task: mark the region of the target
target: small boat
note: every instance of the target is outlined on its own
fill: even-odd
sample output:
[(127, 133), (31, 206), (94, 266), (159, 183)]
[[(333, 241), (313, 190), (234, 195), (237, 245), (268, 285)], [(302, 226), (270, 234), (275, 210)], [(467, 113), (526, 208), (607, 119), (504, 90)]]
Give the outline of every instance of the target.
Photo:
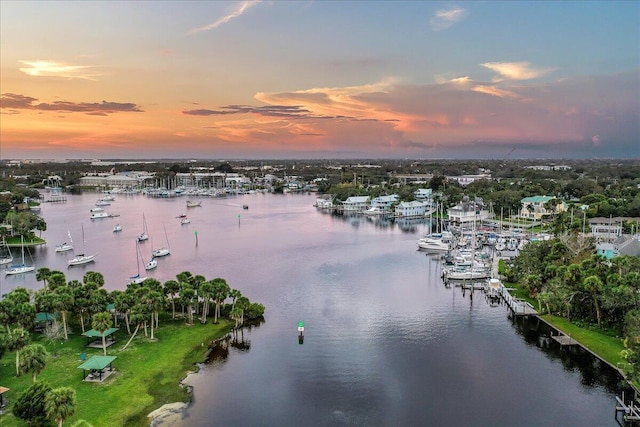
[(73, 258), (67, 261), (68, 266), (74, 266), (79, 265), (86, 264), (90, 262), (93, 262), (96, 256), (96, 254), (92, 255), (78, 254)]
[(69, 240), (70, 243), (65, 242), (55, 247), (55, 252), (65, 252), (73, 249), (73, 241), (71, 236), (70, 231), (67, 232)]
[(147, 231), (147, 226), (145, 217), (143, 212), (143, 232), (138, 235), (137, 240), (139, 242), (145, 241), (148, 240), (149, 237)]
[[(68, 260), (67, 262), (68, 266), (74, 266), (86, 264), (94, 261), (97, 254), (90, 255), (86, 255), (83, 253), (77, 255), (73, 258)], [(84, 235), (84, 229), (82, 226), (83, 248), (84, 251), (84, 244), (85, 240)]]
[(191, 207), (200, 207), (201, 205), (201, 201), (195, 201), (187, 200), (186, 205), (188, 208)]
[(110, 215), (106, 212), (95, 212), (91, 214), (90, 219), (99, 219), (108, 218)]
[(187, 215), (183, 213), (177, 216), (175, 217), (178, 218), (186, 218), (187, 216)]
[(157, 260), (153, 257), (152, 257), (149, 262), (148, 261), (145, 265), (145, 270), (151, 270), (156, 268), (157, 266)]
[(118, 224), (114, 226), (113, 231), (114, 232), (118, 232), (122, 231), (122, 226), (119, 224)]
[(244, 207), (242, 208), (246, 210), (249, 209), (249, 206), (245, 204), (241, 207)]
[(181, 221), (181, 225), (185, 225), (190, 223), (190, 220), (189, 219), (185, 217), (185, 219), (184, 217)]
[(137, 270), (137, 274), (129, 277), (130, 281), (128, 282), (131, 284), (140, 284), (144, 282), (148, 277), (146, 276), (141, 276), (140, 273), (140, 260), (141, 256), (139, 248), (139, 244), (140, 243), (136, 242), (136, 254)]
[(98, 200), (95, 204), (95, 206), (106, 206), (110, 205), (110, 202), (108, 201), (102, 200)]
[(166, 226), (165, 228), (163, 224), (167, 246), (162, 248), (153, 250), (152, 253), (152, 259), (153, 261), (153, 257), (161, 257), (166, 256), (170, 254), (170, 247), (167, 234), (166, 231)]
[(24, 244), (21, 238), (22, 256), (22, 263), (18, 264), (11, 265), (5, 272), (6, 275), (13, 275), (31, 272), (35, 270), (35, 266), (28, 266), (25, 264), (24, 251)]
[(90, 212), (94, 213), (95, 212), (103, 212), (104, 210), (103, 208), (99, 207), (94, 207), (96, 208), (92, 208), (91, 207)]
[(65, 242), (63, 242), (63, 243), (57, 246), (56, 245), (55, 252), (65, 252), (71, 250), (73, 250), (73, 245), (69, 243)]

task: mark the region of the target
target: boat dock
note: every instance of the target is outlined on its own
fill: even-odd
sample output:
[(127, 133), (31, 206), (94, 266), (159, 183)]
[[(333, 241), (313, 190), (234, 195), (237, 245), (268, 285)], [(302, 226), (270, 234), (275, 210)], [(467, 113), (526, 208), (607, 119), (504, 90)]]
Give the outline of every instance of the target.
[(615, 408), (615, 418), (617, 422), (619, 413), (622, 413), (622, 417), (625, 423), (633, 423), (640, 422), (640, 399), (636, 393), (635, 399), (631, 400), (627, 403), (625, 400), (625, 396), (623, 392), (622, 398), (616, 396), (617, 404)]

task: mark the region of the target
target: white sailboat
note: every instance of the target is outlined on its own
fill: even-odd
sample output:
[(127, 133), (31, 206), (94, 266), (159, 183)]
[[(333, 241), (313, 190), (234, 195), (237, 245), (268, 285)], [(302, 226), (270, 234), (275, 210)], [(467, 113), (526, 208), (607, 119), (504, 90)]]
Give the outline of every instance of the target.
[(89, 255), (85, 255), (84, 252), (85, 237), (84, 236), (84, 229), (82, 226), (82, 235), (83, 249), (83, 253), (79, 254), (78, 254), (73, 258), (67, 261), (68, 266), (73, 266), (86, 264), (94, 261), (97, 254)]
[(10, 250), (7, 245), (5, 240), (3, 236), (2, 249), (3, 247), (3, 253), (0, 259), (0, 265), (4, 265), (9, 264), (13, 262), (13, 257)]
[(15, 264), (10, 266), (6, 271), (6, 275), (12, 275), (25, 273), (34, 271), (36, 266), (28, 266), (25, 264), (24, 251), (24, 245), (23, 238), (21, 235), (22, 262), (19, 264)]
[(139, 234), (137, 238), (138, 242), (140, 242), (148, 240), (149, 237), (148, 234), (146, 222), (146, 219), (143, 212), (143, 230), (141, 234)]
[(73, 249), (73, 242), (69, 231), (68, 230), (69, 244), (68, 242), (64, 242), (56, 247), (54, 252), (65, 252)]
[(130, 276), (129, 279), (130, 279), (129, 283), (132, 284), (139, 284), (144, 282), (148, 277), (146, 276), (141, 276), (140, 273), (140, 262), (141, 254), (140, 256), (139, 245), (137, 241), (136, 244), (136, 252), (137, 270), (137, 274), (134, 276)]
[(165, 238), (167, 246), (162, 248), (153, 250), (152, 253), (152, 259), (153, 261), (153, 257), (159, 257), (166, 256), (170, 254), (170, 247), (167, 234), (166, 232), (166, 228), (163, 223), (164, 232), (165, 234)]

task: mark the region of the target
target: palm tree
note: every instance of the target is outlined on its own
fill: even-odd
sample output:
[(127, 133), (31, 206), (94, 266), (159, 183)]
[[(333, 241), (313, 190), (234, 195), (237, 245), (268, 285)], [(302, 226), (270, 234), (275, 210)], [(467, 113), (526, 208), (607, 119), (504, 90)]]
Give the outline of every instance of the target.
[(20, 369), (21, 373), (25, 373), (32, 372), (32, 380), (34, 384), (36, 381), (36, 377), (45, 367), (48, 354), (43, 345), (39, 344), (32, 344), (24, 347), (22, 354), (22, 359), (20, 363)]
[(30, 340), (30, 337), (27, 331), (20, 327), (14, 329), (8, 337), (8, 350), (16, 352), (16, 359), (15, 363), (16, 371), (16, 376), (20, 376), (20, 350), (29, 344)]
[(43, 281), (44, 283), (44, 288), (46, 291), (47, 287), (47, 281), (51, 272), (52, 271), (48, 268), (44, 267), (37, 269), (36, 275), (36, 279), (39, 281)]
[(107, 312), (95, 313), (92, 320), (92, 328), (101, 333), (102, 339), (102, 343), (104, 355), (106, 355), (106, 348), (105, 331), (112, 327), (112, 319), (110, 313)]
[(53, 271), (49, 274), (48, 279), (49, 290), (55, 291), (59, 286), (63, 286), (67, 284), (65, 274), (59, 271)]
[(172, 309), (172, 319), (175, 319), (175, 296), (179, 291), (180, 285), (177, 281), (173, 280), (169, 280), (164, 283), (164, 294), (170, 296), (170, 298)]
[(220, 306), (223, 301), (229, 296), (231, 289), (225, 280), (221, 278), (217, 278), (212, 281), (214, 287), (213, 296), (216, 304), (215, 308), (214, 317), (214, 323), (217, 323), (217, 320), (220, 315)]
[(83, 277), (83, 283), (86, 284), (93, 283), (97, 285), (98, 287), (102, 287), (104, 285), (105, 281), (104, 277), (101, 273), (93, 271), (88, 271)]
[(583, 284), (584, 289), (590, 296), (594, 305), (596, 312), (598, 327), (601, 327), (601, 317), (602, 317), (600, 304), (600, 300), (604, 289), (604, 285), (602, 281), (598, 276), (593, 275), (584, 279)]
[(210, 301), (213, 295), (214, 291), (214, 284), (210, 281), (206, 281), (200, 285), (199, 294), (203, 301), (203, 306), (202, 311), (201, 322), (202, 324), (206, 323), (207, 318), (209, 310)]
[(153, 290), (149, 290), (146, 294), (144, 298), (144, 303), (151, 318), (151, 334), (150, 339), (154, 341), (154, 323), (156, 323), (156, 315), (159, 309), (161, 308), (162, 296), (159, 292)]
[(62, 426), (65, 420), (74, 414), (76, 405), (75, 390), (68, 387), (61, 387), (52, 390), (45, 398), (45, 406), (48, 417), (54, 420), (58, 423), (58, 427)]
[(66, 285), (55, 288), (55, 295), (56, 297), (54, 301), (56, 310), (60, 312), (62, 317), (64, 334), (65, 341), (68, 341), (68, 335), (66, 319), (67, 314), (73, 307), (74, 298), (72, 294), (71, 289)]
[(234, 307), (231, 311), (230, 314), (230, 318), (234, 320), (235, 322), (235, 328), (239, 328), (238, 327), (242, 322), (242, 321), (244, 314), (244, 310), (238, 307)]
[(136, 324), (136, 328), (128, 341), (125, 345), (120, 351), (124, 351), (129, 345), (132, 341), (136, 335), (139, 329), (140, 325), (145, 322), (144, 307), (139, 304), (135, 304), (131, 309), (130, 322)]
[(242, 296), (237, 299), (236, 306), (235, 308), (241, 310), (241, 315), (240, 322), (243, 323), (244, 319), (244, 315), (249, 307), (251, 306), (250, 300), (246, 297)]

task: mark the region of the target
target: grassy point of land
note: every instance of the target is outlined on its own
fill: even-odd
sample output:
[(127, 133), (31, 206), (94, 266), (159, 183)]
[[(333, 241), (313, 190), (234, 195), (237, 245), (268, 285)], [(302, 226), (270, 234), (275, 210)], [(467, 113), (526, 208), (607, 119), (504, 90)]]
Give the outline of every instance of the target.
[[(189, 371), (197, 370), (194, 364), (205, 360), (209, 343), (231, 331), (233, 323), (222, 318), (218, 324), (195, 324), (191, 326), (185, 325), (183, 320), (161, 319), (159, 329), (154, 332), (156, 340), (151, 342), (142, 329), (127, 349), (121, 350), (128, 340), (125, 325), (119, 325), (120, 329), (116, 334), (117, 342), (106, 350), (108, 355), (118, 357), (112, 364), (117, 371), (102, 383), (87, 383), (82, 381), (83, 371), (79, 369), (81, 353), (86, 353), (87, 359), (95, 355), (103, 355), (102, 349), (86, 348), (87, 338), (80, 335), (79, 327), (67, 342), (49, 342), (39, 335), (33, 335), (34, 341), (42, 343), (50, 353), (46, 367), (38, 377), (38, 381), (47, 381), (53, 388), (67, 386), (76, 390), (76, 413), (64, 424), (71, 425), (82, 418), (94, 427), (131, 426), (147, 426), (149, 422), (147, 415), (164, 404), (189, 400), (188, 390), (180, 386), (180, 382)], [(0, 417), (0, 425), (7, 427), (28, 425), (11, 414), (11, 407), (21, 393), (31, 385), (31, 374), (15, 377), (15, 352), (8, 352), (0, 361), (0, 377), (4, 386), (11, 390), (4, 395), (10, 400), (10, 405)]]

